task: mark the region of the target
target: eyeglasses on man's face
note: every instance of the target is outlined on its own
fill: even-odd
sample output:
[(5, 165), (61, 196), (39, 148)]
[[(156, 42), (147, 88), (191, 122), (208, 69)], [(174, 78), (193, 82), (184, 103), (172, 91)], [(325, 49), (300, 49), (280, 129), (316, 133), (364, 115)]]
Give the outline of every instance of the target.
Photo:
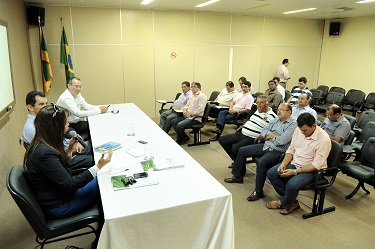
[(72, 84), (70, 85), (76, 89), (81, 89), (84, 87), (81, 85), (76, 85)]

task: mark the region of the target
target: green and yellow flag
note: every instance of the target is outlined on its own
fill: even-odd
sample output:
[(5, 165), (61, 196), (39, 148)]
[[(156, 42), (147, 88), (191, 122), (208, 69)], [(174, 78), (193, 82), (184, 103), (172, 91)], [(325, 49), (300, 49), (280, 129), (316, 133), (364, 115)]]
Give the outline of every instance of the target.
[(41, 59), (43, 87), (43, 92), (46, 94), (48, 94), (50, 88), (53, 80), (53, 76), (50, 62), (46, 44), (44, 36), (43, 28), (41, 31), (42, 38), (41, 41)]
[(65, 66), (66, 82), (68, 82), (68, 80), (74, 76), (74, 72), (72, 60), (70, 53), (70, 50), (66, 36), (65, 30), (64, 27), (63, 27), (61, 39), (60, 50), (60, 63), (64, 64)]

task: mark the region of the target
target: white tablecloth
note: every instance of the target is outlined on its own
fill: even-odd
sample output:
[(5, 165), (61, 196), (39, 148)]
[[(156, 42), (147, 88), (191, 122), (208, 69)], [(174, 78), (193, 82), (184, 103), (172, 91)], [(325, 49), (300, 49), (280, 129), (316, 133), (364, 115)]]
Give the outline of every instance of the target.
[[(122, 143), (123, 147), (113, 152), (112, 161), (99, 172), (98, 179), (104, 211), (105, 223), (99, 241), (98, 248), (109, 249), (124, 248), (149, 249), (168, 248), (173, 249), (234, 248), (234, 240), (232, 198), (230, 193), (137, 107), (133, 103), (115, 105), (115, 109), (120, 110), (118, 114), (109, 113), (89, 117), (89, 122), (93, 147), (110, 141)], [(114, 191), (110, 182), (111, 175), (121, 172), (130, 173), (143, 171), (138, 163), (143, 157), (135, 158), (125, 151), (132, 148), (138, 148), (142, 149), (145, 145), (138, 143), (140, 139), (152, 144), (152, 152), (156, 162), (162, 162), (173, 161), (186, 167), (166, 170), (149, 172), (150, 177), (157, 179), (160, 184), (144, 187)], [(126, 128), (129, 123), (133, 123), (135, 136), (127, 136)], [(95, 160), (99, 159), (101, 155), (95, 153)]]

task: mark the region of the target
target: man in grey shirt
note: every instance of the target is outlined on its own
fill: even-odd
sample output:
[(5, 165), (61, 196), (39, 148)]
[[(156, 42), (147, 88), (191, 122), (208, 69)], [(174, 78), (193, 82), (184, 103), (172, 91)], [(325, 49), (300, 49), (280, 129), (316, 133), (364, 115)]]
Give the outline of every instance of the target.
[(323, 120), (320, 126), (323, 130), (327, 132), (331, 139), (343, 145), (347, 138), (349, 137), (351, 128), (350, 124), (346, 118), (342, 116), (341, 112), (341, 108), (338, 105), (334, 104), (327, 107), (326, 114), (327, 117)]
[(249, 157), (260, 157), (257, 163), (256, 176), (256, 184), (255, 191), (248, 197), (248, 201), (255, 201), (264, 196), (263, 192), (263, 188), (266, 178), (267, 170), (279, 162), (282, 155), (287, 149), (291, 141), (293, 133), (297, 125), (295, 120), (291, 116), (291, 105), (284, 103), (279, 105), (277, 113), (278, 117), (272, 120), (269, 125), (263, 128), (261, 134), (257, 139), (258, 141), (265, 140), (265, 144), (257, 144), (241, 147), (238, 152), (237, 157), (233, 165), (232, 172), (233, 177), (224, 179), (225, 182), (230, 183), (243, 183), (243, 178), (246, 172), (246, 159)]

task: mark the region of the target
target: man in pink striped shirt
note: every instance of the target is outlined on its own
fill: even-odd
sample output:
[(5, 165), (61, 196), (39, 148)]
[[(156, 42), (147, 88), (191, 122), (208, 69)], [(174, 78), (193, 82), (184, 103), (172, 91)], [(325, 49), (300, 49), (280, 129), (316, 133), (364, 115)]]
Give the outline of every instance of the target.
[(327, 167), (327, 160), (331, 147), (331, 142), (330, 138), (326, 132), (318, 126), (316, 125), (314, 116), (309, 113), (302, 113), (297, 119), (298, 128), (296, 128), (293, 134), (291, 143), (281, 164), (275, 166), (268, 170), (267, 175), (276, 192), (281, 196), (280, 200), (268, 202), (266, 206), (270, 209), (281, 209), (280, 213), (284, 215), (291, 213), (292, 211), (300, 208), (299, 202), (296, 199), (300, 189), (302, 189), (313, 182), (315, 178), (315, 171), (322, 169)]
[(220, 112), (216, 123), (216, 128), (212, 130), (211, 131), (211, 132), (216, 134), (217, 135), (209, 140), (212, 141), (217, 141), (221, 134), (227, 121), (235, 119), (239, 113), (249, 113), (254, 102), (254, 99), (250, 93), (251, 84), (248, 80), (246, 82), (242, 84), (242, 88), (243, 92), (238, 94), (234, 99), (231, 104), (229, 108), (229, 110), (224, 110)]

